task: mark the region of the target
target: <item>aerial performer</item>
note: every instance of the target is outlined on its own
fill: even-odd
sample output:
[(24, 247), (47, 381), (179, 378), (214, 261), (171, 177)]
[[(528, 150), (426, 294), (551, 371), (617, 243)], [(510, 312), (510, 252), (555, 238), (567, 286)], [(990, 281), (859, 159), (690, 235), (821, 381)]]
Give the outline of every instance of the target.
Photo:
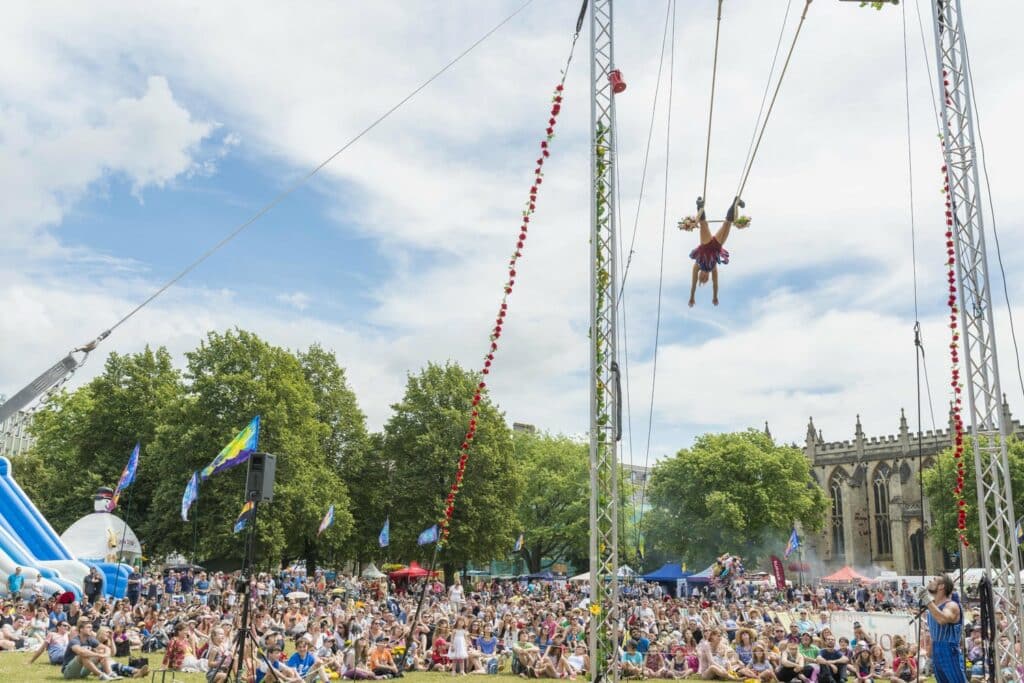
[(678, 225), (681, 230), (690, 231), (700, 227), (700, 245), (690, 252), (690, 258), (694, 260), (688, 306), (695, 306), (695, 295), (697, 286), (706, 284), (710, 278), (713, 285), (713, 304), (718, 306), (718, 264), (729, 264), (729, 252), (723, 247), (733, 226), (742, 229), (749, 226), (751, 218), (744, 216), (736, 217), (737, 208), (745, 207), (743, 200), (736, 196), (728, 210), (724, 221), (716, 233), (712, 234), (705, 216), (703, 197), (697, 197), (697, 215), (684, 218)]

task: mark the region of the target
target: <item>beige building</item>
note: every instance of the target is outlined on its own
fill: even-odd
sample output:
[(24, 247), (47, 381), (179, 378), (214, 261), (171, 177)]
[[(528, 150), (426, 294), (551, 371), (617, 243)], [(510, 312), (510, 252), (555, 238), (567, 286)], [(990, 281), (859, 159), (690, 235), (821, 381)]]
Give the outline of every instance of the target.
[[(919, 461), (925, 470), (932, 466), (940, 452), (952, 446), (953, 438), (951, 427), (936, 433), (929, 430), (922, 436), (920, 452), (916, 433), (911, 434), (905, 414), (901, 411), (896, 434), (866, 437), (858, 415), (852, 440), (826, 442), (811, 418), (808, 424), (804, 452), (811, 465), (812, 476), (825, 491), (831, 506), (822, 533), (808, 536), (803, 541), (830, 570), (847, 565), (860, 568), (875, 567), (892, 570), (901, 575), (915, 574), (925, 568), (930, 572), (954, 567), (956, 559), (933, 544), (921, 527), (922, 510), (926, 529), (932, 523), (928, 500), (922, 500), (919, 476)], [(1004, 398), (1003, 409), (1005, 418), (1017, 435), (1024, 433), (1020, 422), (1013, 421)], [(979, 560), (969, 548), (965, 554), (966, 566), (974, 566)], [(946, 504), (952, 504), (952, 494)]]
[(0, 456), (13, 457), (20, 455), (28, 450), (35, 442), (28, 431), (32, 417), (24, 411), (20, 411), (0, 424)]

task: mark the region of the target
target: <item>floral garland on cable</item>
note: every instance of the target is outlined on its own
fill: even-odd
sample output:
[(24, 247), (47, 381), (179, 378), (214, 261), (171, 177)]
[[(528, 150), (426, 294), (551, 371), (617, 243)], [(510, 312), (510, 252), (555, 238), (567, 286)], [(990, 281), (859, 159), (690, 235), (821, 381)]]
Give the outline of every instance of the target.
[[(956, 482), (953, 491), (956, 500), (957, 516), (957, 528), (960, 542), (965, 548), (970, 546), (967, 536), (967, 503), (963, 494), (965, 481), (964, 448), (964, 431), (962, 415), (962, 393), (963, 385), (960, 378), (959, 353), (960, 344), (959, 315), (960, 310), (957, 299), (956, 260), (954, 237), (955, 219), (948, 170), (946, 164), (942, 166), (946, 229), (945, 233), (947, 258), (946, 262), (949, 293), (947, 304), (950, 310), (950, 320), (951, 340), (950, 344), (951, 370), (950, 385), (953, 391), (953, 401), (951, 405), (951, 417), (953, 424), (954, 447), (953, 454), (956, 465)], [(947, 106), (952, 106), (952, 101), (949, 86), (948, 73), (944, 68), (943, 73), (944, 95)], [(944, 147), (944, 139), (941, 134), (939, 137)]]
[[(951, 341), (949, 346), (951, 359), (951, 376), (950, 385), (953, 391), (954, 397), (951, 407), (954, 435), (954, 449), (953, 454), (956, 465), (956, 483), (953, 491), (956, 499), (957, 513), (957, 527), (960, 541), (965, 547), (970, 546), (966, 534), (966, 511), (967, 505), (963, 494), (965, 478), (964, 453), (964, 434), (962, 416), (962, 387), (959, 368), (959, 309), (957, 298), (954, 243), (953, 239), (954, 221), (953, 209), (947, 175), (943, 190), (945, 197), (945, 203), (947, 266), (947, 280), (949, 284), (949, 296), (947, 302), (950, 312)], [(942, 168), (944, 176), (947, 171), (945, 164)]]
[[(506, 319), (509, 299), (515, 283), (516, 265), (524, 247), (531, 218), (535, 211), (538, 192), (543, 180), (543, 166), (550, 153), (550, 144), (553, 139), (557, 118), (560, 113), (565, 80), (568, 68), (554, 90), (545, 139), (540, 142), (540, 155), (537, 159), (533, 182), (529, 190), (529, 196), (522, 214), (522, 219), (514, 251), (508, 263), (508, 276), (503, 288), (503, 295), (489, 339), (490, 343), (488, 351), (484, 356), (481, 374), (487, 377), (493, 364)], [(450, 524), (455, 508), (455, 501), (462, 484), (471, 446), (475, 437), (480, 403), (487, 383), (481, 380), (476, 387), (472, 401), (472, 407), (468, 428), (461, 444), (455, 478), (446, 497), (443, 518), (440, 523), (439, 545), (446, 542), (450, 533)]]

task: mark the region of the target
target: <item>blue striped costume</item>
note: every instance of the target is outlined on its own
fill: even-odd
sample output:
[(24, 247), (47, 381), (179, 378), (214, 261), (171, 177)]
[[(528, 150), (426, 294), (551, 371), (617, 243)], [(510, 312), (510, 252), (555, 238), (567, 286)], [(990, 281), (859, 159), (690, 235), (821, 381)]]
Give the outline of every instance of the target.
[[(927, 622), (932, 642), (932, 660), (936, 679), (936, 683), (966, 683), (965, 666), (961, 645), (963, 621), (963, 614), (961, 609), (959, 620), (953, 624), (942, 624), (935, 620), (929, 610), (927, 617)], [(940, 612), (946, 605), (948, 601), (936, 606)]]

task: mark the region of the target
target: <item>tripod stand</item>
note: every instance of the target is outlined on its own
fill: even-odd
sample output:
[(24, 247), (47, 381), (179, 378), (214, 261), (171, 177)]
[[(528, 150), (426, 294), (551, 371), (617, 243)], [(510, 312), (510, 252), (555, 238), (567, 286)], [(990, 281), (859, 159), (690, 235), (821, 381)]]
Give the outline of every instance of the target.
[[(252, 514), (247, 526), (242, 572), (241, 578), (236, 582), (235, 592), (241, 592), (243, 597), (240, 624), (230, 651), (234, 653), (233, 657), (223, 657), (216, 673), (224, 673), (224, 681), (229, 681), (232, 667), (235, 672), (234, 683), (243, 683), (243, 664), (246, 660), (245, 648), (247, 641), (251, 643), (254, 661), (257, 656), (261, 658), (268, 671), (272, 670), (272, 665), (261, 650), (258, 641), (250, 630), (249, 623), (252, 610), (252, 591), (251, 582), (254, 563), (256, 539), (256, 522), (259, 505), (258, 497), (252, 496), (253, 507)], [(212, 680), (217, 680), (216, 674)], [(255, 671), (249, 673), (254, 676)]]

